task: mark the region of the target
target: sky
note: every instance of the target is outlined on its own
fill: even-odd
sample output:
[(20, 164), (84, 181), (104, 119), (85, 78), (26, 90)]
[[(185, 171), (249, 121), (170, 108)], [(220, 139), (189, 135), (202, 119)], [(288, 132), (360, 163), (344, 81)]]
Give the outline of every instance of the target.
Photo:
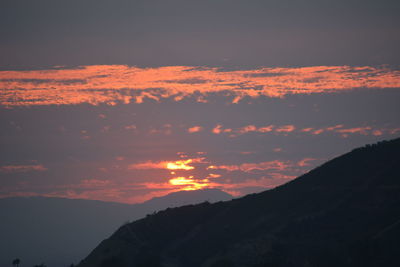
[(142, 0), (52, 1), (5, 0), (0, 3), (0, 182), (0, 197), (23, 196), (46, 196), (91, 199), (129, 203), (136, 203), (177, 191), (210, 188), (218, 188), (237, 197), (270, 189), (287, 182), (333, 158), (364, 144), (400, 137), (400, 16), (399, 1), (342, 1), (305, 0), (301, 1), (179, 0), (164, 1)]

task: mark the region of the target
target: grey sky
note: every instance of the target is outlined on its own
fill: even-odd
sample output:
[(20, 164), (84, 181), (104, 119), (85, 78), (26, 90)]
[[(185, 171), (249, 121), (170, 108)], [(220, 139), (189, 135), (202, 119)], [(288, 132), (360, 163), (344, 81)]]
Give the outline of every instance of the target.
[(2, 69), (38, 68), (59, 65), (123, 64), (145, 66), (187, 65), (216, 66), (239, 68), (262, 66), (362, 65), (390, 64), (398, 67), (400, 42), (399, 25), (400, 5), (398, 1), (310, 1), (243, 1), (236, 0), (190, 1), (186, 0), (174, 1), (120, 1), (107, 1), (103, 0), (89, 1), (42, 0), (38, 1), (23, 0), (19, 1), (4, 0), (0, 4), (0, 65)]

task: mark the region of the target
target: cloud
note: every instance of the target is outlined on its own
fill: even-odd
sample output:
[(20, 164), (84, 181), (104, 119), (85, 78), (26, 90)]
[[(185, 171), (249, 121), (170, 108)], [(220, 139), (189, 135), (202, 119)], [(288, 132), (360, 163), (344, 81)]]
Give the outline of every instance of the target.
[(367, 89), (400, 88), (400, 71), (386, 68), (338, 66), (323, 66), (292, 68), (262, 68), (250, 70), (243, 70), (225, 71), (218, 68), (205, 67), (173, 66), (150, 68), (131, 67), (123, 65), (93, 65), (67, 69), (57, 69), (22, 71), (0, 71), (0, 104), (4, 106), (63, 105), (73, 105), (85, 103), (96, 105), (104, 103), (110, 105), (133, 102), (142, 103), (146, 98), (158, 101), (169, 98), (177, 102), (188, 97), (193, 97), (199, 102), (207, 102), (207, 96), (217, 93), (221, 93), (229, 98), (232, 103), (236, 103), (246, 97), (256, 98), (261, 96), (272, 97), (282, 97), (293, 94), (331, 93), (361, 88)]
[(294, 125), (287, 125), (279, 126), (269, 125), (258, 127), (254, 125), (246, 125), (246, 126), (235, 129), (229, 128), (223, 128), (223, 126), (219, 124), (214, 128), (212, 130), (213, 134), (228, 133), (230, 137), (236, 137), (236, 136), (244, 134), (253, 132), (264, 133), (268, 133), (272, 132), (277, 133), (287, 133), (294, 132), (296, 128)]
[[(246, 193), (249, 188), (270, 188), (288, 181), (309, 165), (311, 158), (307, 158), (297, 161), (285, 161), (279, 160), (259, 162), (247, 162), (236, 165), (232, 164), (210, 165), (210, 161), (205, 156), (168, 161), (146, 161), (128, 165), (129, 170), (165, 170), (157, 172), (142, 181), (118, 181), (118, 179), (102, 178), (89, 178), (83, 179), (76, 183), (57, 185), (43, 185), (36, 188), (41, 190), (41, 193), (33, 193), (25, 186), (21, 185), (13, 189), (9, 188), (4, 192), (0, 192), (0, 197), (37, 195), (59, 197), (93, 199), (108, 201), (116, 201), (130, 203), (137, 203), (154, 197), (181, 190), (194, 190), (206, 188), (215, 188), (240, 195)], [(125, 157), (117, 156), (112, 161), (127, 161)], [(186, 155), (178, 151), (178, 156)], [(238, 171), (242, 173), (232, 173)], [(204, 152), (199, 153), (203, 156)]]
[(210, 187), (210, 184), (208, 179), (204, 179), (200, 180), (193, 179), (193, 176), (189, 176), (188, 178), (184, 177), (176, 177), (169, 180), (169, 183), (174, 186), (180, 186), (180, 190), (197, 190), (205, 188)]
[(328, 133), (328, 132), (340, 134), (341, 137), (347, 137), (351, 134), (372, 135), (376, 136), (380, 136), (384, 134), (394, 135), (400, 132), (400, 128), (379, 128), (372, 126), (353, 127), (347, 128), (342, 124), (320, 128), (309, 127), (303, 128), (299, 128), (294, 125), (281, 125), (283, 126), (268, 125), (259, 127), (254, 125), (247, 125), (243, 127), (235, 128), (224, 128), (220, 123), (211, 130), (213, 134), (221, 134), (225, 133), (229, 134), (229, 137), (237, 137), (237, 136), (249, 133), (270, 133), (287, 135), (289, 133), (296, 133), (296, 132), (309, 134), (312, 135), (319, 135), (323, 133)]
[(149, 132), (149, 134), (158, 134), (171, 135), (172, 133), (172, 125), (170, 124), (166, 124), (162, 125), (162, 126), (158, 128), (154, 128), (152, 127)]
[(1, 166), (0, 169), (1, 172), (11, 173), (18, 172), (23, 172), (40, 171), (44, 171), (48, 170), (47, 168), (42, 165), (8, 165), (4, 166)]
[(127, 125), (123, 128), (126, 130), (136, 130), (137, 128), (137, 126), (132, 124), (133, 125)]
[(194, 133), (202, 131), (203, 127), (199, 126), (194, 126), (189, 128), (186, 130), (190, 133)]
[[(161, 174), (171, 177), (166, 177), (157, 182), (145, 182), (140, 185), (150, 190), (165, 190), (169, 192), (181, 190), (194, 190), (206, 188), (217, 188), (238, 195), (245, 192), (246, 188), (255, 187), (262, 189), (271, 188), (286, 182), (294, 178), (306, 168), (312, 165), (310, 162), (317, 159), (311, 158), (306, 158), (296, 161), (274, 160), (254, 163), (248, 162), (237, 164), (230, 164), (212, 165), (203, 158), (196, 158), (192, 159), (187, 159), (178, 161), (146, 162), (130, 165), (130, 169), (159, 169), (193, 171), (195, 168), (192, 164), (201, 163), (196, 166), (196, 172), (190, 172), (189, 176), (184, 173), (176, 175), (175, 170), (169, 174)], [(232, 172), (241, 172), (236, 174)], [(256, 176), (263, 175), (260, 177)]]
[(222, 125), (216, 125), (212, 130), (213, 133), (216, 134), (220, 134), (222, 132), (221, 128), (222, 130)]
[(203, 158), (196, 158), (183, 160), (171, 161), (167, 161), (155, 162), (149, 161), (141, 163), (132, 164), (128, 166), (128, 169), (135, 170), (135, 169), (139, 170), (141, 169), (145, 170), (152, 169), (158, 169), (179, 170), (192, 170), (196, 168), (190, 164), (197, 163), (204, 163), (205, 158), (201, 157)]
[(310, 161), (313, 161), (317, 159), (314, 158), (305, 158), (303, 159), (299, 161), (298, 160), (297, 166), (302, 167), (311, 166)]
[(87, 188), (102, 187), (109, 186), (111, 183), (112, 182), (108, 180), (92, 179), (86, 179), (82, 180), (80, 185), (81, 189), (83, 187)]
[(244, 134), (245, 133), (257, 131), (257, 127), (253, 125), (248, 125), (246, 126), (245, 126), (241, 128), (240, 128), (236, 131), (240, 134)]
[(138, 170), (142, 169), (146, 170), (147, 169), (166, 169), (168, 162), (164, 161), (165, 162), (157, 162), (147, 161), (147, 162), (132, 164), (128, 166), (128, 169), (138, 169)]
[(318, 135), (324, 133), (331, 132), (340, 134), (341, 137), (347, 137), (351, 134), (371, 135), (376, 136), (380, 136), (384, 134), (394, 135), (400, 132), (400, 128), (378, 128), (371, 126), (367, 126), (357, 127), (345, 128), (344, 124), (340, 124), (334, 126), (322, 128), (304, 128), (300, 131), (309, 133), (313, 135)]
[(275, 130), (276, 132), (281, 133), (285, 133), (292, 132), (297, 128), (293, 125), (286, 125), (279, 127), (276, 129)]
[(218, 178), (222, 176), (220, 174), (216, 174), (210, 173), (208, 177), (206, 178)]
[(370, 132), (372, 128), (369, 126), (365, 127), (359, 127), (353, 128), (341, 129), (337, 129), (336, 132), (341, 133), (347, 134), (349, 133), (353, 133), (351, 134), (357, 133), (361, 134), (366, 135)]
[(273, 161), (269, 161), (257, 163), (245, 163), (237, 165), (211, 165), (206, 168), (209, 169), (217, 169), (231, 171), (235, 171), (250, 172), (256, 170), (284, 170), (293, 165), (288, 161), (283, 161), (275, 160)]

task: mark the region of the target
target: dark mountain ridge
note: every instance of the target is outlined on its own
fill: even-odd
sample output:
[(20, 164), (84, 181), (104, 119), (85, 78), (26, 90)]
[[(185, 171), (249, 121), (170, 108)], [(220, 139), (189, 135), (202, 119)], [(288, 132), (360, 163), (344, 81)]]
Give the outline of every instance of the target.
[(226, 202), (212, 204), (206, 203), (165, 210), (121, 227), (112, 236), (101, 243), (78, 267), (88, 267), (183, 266), (209, 266), (213, 267), (250, 266), (400, 266), (398, 254), (400, 246), (400, 138), (357, 149), (334, 159), (288, 183), (271, 190)]

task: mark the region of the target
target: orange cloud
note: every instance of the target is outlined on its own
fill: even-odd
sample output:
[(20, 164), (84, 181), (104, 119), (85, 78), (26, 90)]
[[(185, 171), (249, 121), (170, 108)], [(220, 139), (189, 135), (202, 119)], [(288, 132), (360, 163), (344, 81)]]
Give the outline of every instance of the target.
[(208, 178), (218, 178), (222, 176), (220, 174), (216, 174), (210, 173), (208, 176)]
[(215, 134), (220, 134), (222, 132), (221, 128), (222, 130), (222, 125), (219, 125), (215, 126), (212, 130), (212, 132)]
[(123, 65), (93, 65), (67, 69), (57, 69), (22, 71), (0, 71), (0, 104), (4, 106), (59, 105), (72, 105), (86, 103), (97, 105), (103, 103), (111, 105), (134, 102), (141, 103), (147, 98), (156, 101), (169, 98), (179, 101), (188, 97), (193, 97), (199, 102), (206, 102), (209, 94), (222, 92), (230, 98), (232, 103), (236, 103), (245, 97), (257, 98), (261, 96), (274, 97), (282, 97), (293, 94), (329, 93), (352, 90), (356, 88), (372, 89), (393, 88), (400, 88), (400, 71), (386, 68), (338, 66), (323, 66), (292, 68), (264, 68), (249, 70), (224, 71), (218, 68), (182, 66), (175, 66), (152, 68), (131, 67)]
[(317, 129), (319, 130), (314, 130), (312, 133), (312, 134), (317, 135), (318, 135), (324, 132), (326, 130), (322, 129)]
[(155, 162), (149, 161), (141, 163), (132, 164), (128, 166), (128, 169), (158, 169), (179, 170), (191, 170), (195, 169), (195, 167), (189, 164), (196, 163), (203, 163), (205, 158), (195, 158), (193, 159), (182, 160), (174, 161), (167, 161)]
[(237, 132), (240, 134), (248, 133), (249, 132), (253, 132), (258, 130), (256, 126), (252, 125), (248, 125), (244, 127), (238, 129)]
[(336, 130), (336, 132), (341, 133), (347, 134), (350, 133), (359, 133), (365, 135), (369, 134), (368, 133), (372, 128), (368, 126), (366, 127), (358, 127), (354, 128), (340, 129)]
[(393, 128), (395, 129), (390, 129), (388, 130), (389, 134), (395, 135), (396, 134), (400, 133), (400, 128)]
[(265, 133), (273, 132), (278, 133), (287, 133), (295, 131), (296, 127), (293, 125), (286, 125), (277, 127), (277, 126), (272, 125), (268, 125), (260, 127), (258, 127), (254, 125), (249, 125), (239, 128), (235, 129), (227, 128), (223, 129), (222, 125), (218, 125), (211, 131), (215, 134), (226, 133), (230, 133), (229, 137), (236, 137), (236, 136), (252, 132)]
[(342, 128), (345, 126), (341, 124), (333, 126), (329, 127), (328, 127), (324, 130), (329, 131), (333, 131), (337, 129)]
[(191, 159), (187, 159), (189, 160), (184, 160), (172, 162), (168, 162), (166, 167), (170, 170), (190, 170), (194, 169), (194, 167), (189, 165), (193, 160)]
[(230, 133), (229, 137), (235, 137), (238, 135), (240, 135), (252, 132), (265, 133), (273, 132), (278, 133), (287, 133), (295, 131), (296, 127), (293, 125), (286, 125), (280, 126), (268, 125), (260, 127), (258, 127), (254, 125), (249, 125), (239, 128), (235, 129), (227, 128), (223, 128), (222, 125), (218, 125), (211, 131), (215, 134), (226, 133)]
[(175, 186), (179, 186), (181, 190), (197, 190), (202, 189), (209, 186), (209, 182), (208, 179), (198, 180), (193, 179), (193, 176), (188, 177), (190, 178), (182, 177), (178, 177), (170, 179), (169, 182), (170, 184)]
[(217, 165), (219, 166), (211, 165), (206, 168), (209, 169), (218, 169), (230, 171), (237, 171), (250, 172), (256, 170), (269, 170), (273, 169), (278, 170), (283, 170), (293, 165), (288, 162), (276, 160), (272, 161), (269, 161), (257, 163), (245, 163), (237, 165)]
[(123, 128), (126, 130), (136, 130), (137, 129), (136, 125), (135, 125), (131, 124), (133, 125), (128, 125)]
[(241, 151), (240, 154), (244, 155), (248, 155), (256, 153), (253, 151)]
[(275, 130), (275, 131), (280, 133), (282, 132), (289, 133), (287, 132), (292, 132), (297, 128), (293, 125), (284, 125), (286, 126), (282, 126), (276, 129)]
[(260, 127), (253, 125), (246, 125), (246, 126), (234, 129), (228, 128), (224, 128), (219, 124), (211, 130), (215, 134), (229, 133), (229, 137), (236, 137), (240, 135), (253, 132), (262, 133), (267, 133), (284, 134), (296, 132), (309, 133), (307, 134), (318, 135), (328, 132), (339, 133), (342, 137), (346, 137), (350, 134), (356, 134), (369, 135), (380, 136), (386, 134), (394, 135), (400, 132), (400, 128), (375, 128), (372, 126), (355, 127), (349, 128), (345, 128), (343, 124), (336, 125), (322, 128), (314, 128), (310, 127), (306, 128), (298, 129), (293, 125), (284, 125), (280, 126), (268, 125)]
[(296, 178), (296, 176), (286, 175), (279, 173), (271, 173), (266, 176), (256, 179), (247, 179), (244, 181), (239, 183), (227, 184), (220, 184), (218, 185), (219, 187), (225, 189), (223, 190), (229, 193), (234, 192), (233, 195), (238, 196), (242, 195), (240, 192), (241, 189), (248, 187), (259, 187), (264, 189), (268, 189), (276, 187)]
[(203, 128), (200, 126), (194, 126), (189, 128), (186, 130), (190, 133), (193, 133), (200, 132)]
[(5, 166), (1, 166), (0, 169), (1, 172), (13, 173), (14, 172), (22, 172), (39, 171), (44, 171), (49, 170), (42, 165), (7, 165)]
[(214, 188), (219, 186), (219, 184), (214, 182), (210, 182), (207, 178), (203, 179), (197, 179), (192, 176), (187, 177), (183, 176), (178, 176), (180, 177), (173, 177), (168, 180), (168, 182), (155, 183), (149, 182), (141, 184), (146, 188), (154, 190), (167, 190), (171, 192), (172, 191), (187, 190), (197, 190), (205, 188)]
[(255, 170), (269, 170), (274, 169), (283, 170), (291, 166), (288, 162), (287, 162), (276, 160), (272, 161), (270, 161), (258, 163), (245, 163), (240, 165), (240, 170), (244, 171), (245, 172), (249, 172)]
[(274, 126), (273, 125), (269, 125), (269, 126), (260, 127), (258, 128), (258, 132), (265, 133), (273, 131)]
[(154, 162), (148, 161), (146, 162), (138, 163), (129, 165), (128, 168), (129, 169), (166, 169), (166, 166), (168, 162)]
[(313, 158), (305, 158), (301, 160), (297, 163), (297, 166), (303, 167), (312, 165), (309, 162), (317, 159)]
[(310, 132), (314, 129), (312, 128), (304, 128), (300, 131), (303, 132)]
[(381, 130), (374, 130), (372, 133), (372, 135), (376, 136), (380, 136), (383, 135), (383, 131)]
[(233, 171), (240, 170), (240, 167), (236, 165), (222, 165), (214, 166), (216, 165), (211, 165), (207, 167), (207, 170), (212, 169), (220, 169), (229, 171)]

